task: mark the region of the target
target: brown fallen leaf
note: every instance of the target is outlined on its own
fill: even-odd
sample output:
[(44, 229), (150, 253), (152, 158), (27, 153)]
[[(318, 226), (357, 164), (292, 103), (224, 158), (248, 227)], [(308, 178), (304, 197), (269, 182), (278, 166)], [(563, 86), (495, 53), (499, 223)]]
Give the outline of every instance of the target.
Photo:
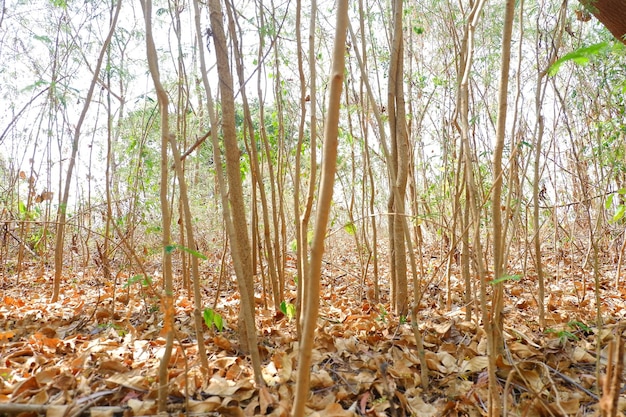
[(222, 417), (245, 417), (244, 413), (243, 412), (240, 407), (236, 406), (223, 406), (218, 408), (216, 411), (219, 412)]
[(52, 405), (47, 407), (46, 412), (46, 417), (64, 417), (66, 414), (70, 406), (68, 405)]
[(262, 415), (266, 415), (268, 408), (276, 402), (274, 397), (272, 396), (267, 387), (261, 387), (259, 390), (259, 402), (260, 410)]
[(156, 401), (152, 400), (148, 400), (142, 401), (135, 399), (130, 399), (127, 404), (131, 409), (134, 416), (138, 416), (151, 415), (156, 414), (157, 410), (157, 406)]
[(310, 417), (352, 417), (357, 415), (353, 412), (348, 410), (344, 410), (340, 404), (332, 403), (327, 406), (322, 411), (318, 411), (310, 415)]
[(202, 401), (189, 400), (189, 406), (188, 411), (192, 413), (196, 413), (198, 414), (203, 413), (207, 413), (212, 412), (218, 409), (221, 405), (222, 400), (219, 396), (214, 396)]

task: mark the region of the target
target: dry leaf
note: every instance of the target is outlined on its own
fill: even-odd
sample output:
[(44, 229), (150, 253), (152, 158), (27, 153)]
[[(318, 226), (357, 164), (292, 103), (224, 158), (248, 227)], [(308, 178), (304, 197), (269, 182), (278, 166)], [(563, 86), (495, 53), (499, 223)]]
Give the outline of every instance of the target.
[(66, 417), (66, 414), (70, 406), (66, 405), (52, 405), (47, 407), (46, 412), (46, 417)]
[(310, 417), (352, 417), (356, 415), (354, 412), (347, 410), (343, 409), (340, 404), (334, 403), (330, 403), (325, 409), (321, 411), (316, 412), (310, 415)]
[(131, 409), (134, 416), (138, 416), (151, 415), (156, 414), (157, 408), (156, 401), (152, 400), (148, 400), (142, 401), (135, 399), (129, 399), (127, 404)]
[(484, 356), (476, 356), (467, 361), (464, 361), (459, 372), (462, 374), (469, 373), (474, 373), (479, 372), (487, 368), (488, 364), (488, 357)]

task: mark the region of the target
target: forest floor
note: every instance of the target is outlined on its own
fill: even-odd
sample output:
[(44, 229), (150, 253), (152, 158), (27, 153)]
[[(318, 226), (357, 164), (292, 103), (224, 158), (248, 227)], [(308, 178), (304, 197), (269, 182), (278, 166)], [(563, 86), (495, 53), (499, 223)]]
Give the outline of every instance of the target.
[[(477, 308), (468, 321), (462, 303), (465, 286), (454, 272), (451, 283), (452, 309), (446, 309), (445, 266), (438, 257), (424, 259), (427, 272), (423, 285), (424, 294), (419, 311), (419, 327), (423, 335), (429, 378), (426, 390), (422, 386), (418, 354), (411, 323), (389, 311), (386, 286), (381, 278), (382, 303), (374, 303), (371, 289), (363, 285), (357, 258), (341, 244), (330, 246), (322, 280), (321, 306), (311, 376), (310, 414), (322, 416), (486, 416), (488, 393), (486, 338)], [(5, 275), (0, 282), (0, 414), (16, 414), (15, 404), (45, 405), (48, 416), (75, 417), (95, 406), (122, 406), (126, 416), (156, 414), (157, 371), (164, 346), (159, 303), (148, 288), (122, 272), (108, 282), (100, 270), (67, 267), (59, 302), (50, 304), (53, 270), (32, 266), (19, 278)], [(498, 360), (498, 383), (502, 390), (502, 407), (509, 416), (577, 416), (597, 414), (602, 392), (598, 379), (606, 372), (609, 341), (622, 336), (620, 323), (625, 314), (626, 286), (615, 286), (615, 261), (607, 257), (598, 271), (603, 327), (596, 326), (595, 280), (591, 267), (582, 268), (584, 254), (567, 253), (559, 257), (546, 255), (546, 329), (538, 325), (536, 276), (529, 273), (518, 281), (505, 281), (504, 353)], [(237, 327), (238, 299), (234, 277), (227, 277), (216, 299), (220, 260), (218, 253), (202, 263), (204, 304), (222, 316), (225, 329), (204, 328), (210, 368), (204, 376), (199, 367), (191, 297), (179, 289), (176, 301), (177, 339), (169, 370), (170, 411), (175, 414), (244, 416), (260, 415), (287, 416), (293, 400), (297, 361), (296, 325), (293, 319), (264, 305), (257, 287), (257, 324), (266, 388), (256, 389), (251, 379), (251, 364), (238, 348)], [(288, 291), (295, 300), (293, 258), (288, 259)], [(624, 395), (619, 398), (619, 410), (625, 410)], [(381, 277), (387, 277), (386, 261), (381, 267)], [(158, 276), (157, 262), (149, 270)], [(37, 414), (21, 411), (23, 417)]]

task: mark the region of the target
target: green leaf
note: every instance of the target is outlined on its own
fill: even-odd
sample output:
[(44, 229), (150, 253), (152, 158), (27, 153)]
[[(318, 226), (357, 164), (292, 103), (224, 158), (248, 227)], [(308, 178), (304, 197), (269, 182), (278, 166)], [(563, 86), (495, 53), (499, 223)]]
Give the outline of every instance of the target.
[(348, 223), (344, 225), (344, 229), (347, 233), (351, 235), (355, 235), (356, 233), (356, 226), (351, 222)]
[(607, 209), (607, 210), (611, 207), (615, 194), (610, 194), (605, 203), (605, 209)]
[(553, 76), (558, 72), (563, 63), (570, 61), (574, 61), (574, 63), (581, 65), (588, 63), (591, 58), (600, 54), (610, 47), (609, 42), (606, 41), (588, 46), (582, 47), (565, 55), (552, 64), (548, 70), (548, 75)]
[(181, 245), (176, 245), (177, 248), (188, 253), (197, 258), (199, 258), (203, 260), (207, 260), (208, 259), (207, 256), (206, 256), (199, 252), (193, 249), (185, 247)]
[(287, 303), (286, 314), (289, 319), (289, 320), (293, 320), (295, 318), (296, 314), (296, 309), (295, 305), (291, 303)]
[(149, 276), (145, 276), (141, 274), (139, 274), (128, 278), (128, 280), (124, 283), (123, 288), (125, 289), (139, 282), (142, 286), (146, 287), (152, 284), (152, 280)]
[(213, 325), (220, 333), (224, 328), (223, 317), (218, 313), (214, 311), (210, 308), (204, 308), (203, 315), (204, 321), (207, 327), (211, 329)]
[(43, 35), (33, 35), (34, 39), (41, 41), (45, 43), (50, 44), (52, 43), (51, 39), (47, 36)]
[(173, 245), (169, 245), (165, 246), (165, 251), (168, 255), (169, 254), (173, 253), (176, 249), (181, 250), (190, 254), (195, 257), (199, 258), (203, 260), (208, 260), (207, 256), (206, 256), (199, 252), (193, 249), (180, 245), (176, 244), (171, 244)]
[(624, 205), (620, 205), (617, 209), (617, 210), (613, 217), (612, 222), (616, 222), (622, 219), (626, 213), (626, 206)]
[(221, 315), (217, 313), (215, 313), (213, 319), (213, 323), (219, 332), (222, 332), (224, 328), (223, 321), (223, 319)]
[(287, 303), (286, 301), (282, 301), (280, 305), (280, 309), (283, 314), (288, 317), (289, 320), (293, 320), (295, 318), (296, 314), (296, 310), (295, 305), (291, 303)]
[(205, 308), (203, 312), (203, 316), (205, 323), (208, 328), (211, 328), (213, 321), (214, 314), (213, 310), (209, 308)]
[(584, 323), (576, 320), (575, 320), (568, 322), (568, 326), (573, 329), (579, 329), (585, 332), (589, 333), (592, 331), (591, 328)]
[(50, 3), (55, 7), (66, 9), (67, 7), (67, 2), (64, 0), (50, 0)]
[(489, 282), (491, 285), (495, 285), (509, 280), (518, 281), (522, 278), (522, 275), (508, 275), (508, 274), (500, 277)]

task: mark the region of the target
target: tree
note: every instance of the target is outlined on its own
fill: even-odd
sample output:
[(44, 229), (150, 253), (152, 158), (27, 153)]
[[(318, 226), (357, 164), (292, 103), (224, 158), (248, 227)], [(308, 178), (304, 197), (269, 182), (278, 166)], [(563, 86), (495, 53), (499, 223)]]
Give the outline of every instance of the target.
[(324, 250), (324, 243), (329, 216), (334, 186), (337, 157), (339, 122), (339, 114), (345, 67), (345, 56), (346, 34), (348, 26), (348, 0), (339, 0), (338, 5), (332, 65), (330, 77), (329, 105), (324, 133), (323, 163), (320, 189), (316, 214), (314, 235), (311, 247), (309, 272), (304, 282), (302, 331), (298, 358), (297, 381), (294, 405), (291, 413), (292, 417), (299, 417), (304, 415), (306, 401), (309, 394), (309, 388), (311, 360), (318, 317), (321, 269)]
[(240, 341), (243, 348), (250, 353), (253, 365), (256, 383), (260, 385), (264, 384), (261, 372), (261, 366), (257, 342), (256, 329), (254, 319), (254, 298), (250, 242), (246, 226), (246, 219), (240, 163), (240, 152), (235, 125), (235, 106), (233, 88), (233, 79), (230, 69), (226, 38), (223, 21), (224, 17), (219, 0), (209, 0), (209, 6), (212, 36), (216, 50), (222, 113), (222, 131), (224, 139), (226, 170), (228, 182), (228, 190), (219, 189), (223, 196), (228, 195), (228, 202), (231, 208), (231, 215), (225, 218), (231, 242), (231, 252), (239, 286), (241, 304), (240, 309)]
[(583, 12), (580, 12), (579, 19), (588, 20), (586, 12), (591, 12), (614, 36), (622, 42), (626, 44), (626, 9), (623, 2), (620, 0), (581, 0), (581, 4), (587, 9)]
[(87, 115), (104, 60), (105, 55), (116, 27), (122, 2), (118, 1), (115, 11), (115, 14), (110, 26), (108, 34), (101, 48), (83, 107), (78, 121), (74, 130), (70, 158), (65, 180), (65, 185), (57, 213), (56, 239), (54, 263), (55, 264), (54, 275), (52, 302), (57, 302), (59, 295), (63, 268), (65, 229), (66, 225), (67, 209), (69, 198), (73, 172), (75, 166), (81, 134), (81, 129)]
[[(500, 397), (496, 381), (496, 374), (497, 366), (495, 362), (497, 356), (501, 354), (504, 348), (503, 343), (502, 313), (503, 307), (503, 290), (502, 277), (506, 273), (505, 244), (507, 236), (503, 233), (502, 202), (503, 163), (502, 158), (504, 146), (508, 105), (508, 86), (511, 52), (511, 44), (515, 5), (515, 0), (507, 0), (505, 7), (502, 42), (501, 66), (498, 103), (496, 138), (493, 160), (493, 171), (494, 181), (492, 193), (492, 209), (494, 260), (494, 291), (489, 319), (486, 325), (488, 335), (490, 364), (489, 368), (490, 410), (495, 415), (500, 415)], [(509, 220), (505, 217), (504, 221)]]
[(158, 408), (160, 412), (166, 412), (167, 406), (169, 372), (168, 374), (169, 362), (172, 351), (174, 336), (174, 297), (171, 244), (171, 215), (168, 196), (169, 175), (168, 146), (171, 134), (169, 128), (169, 98), (161, 82), (156, 48), (152, 32), (152, 0), (145, 0), (142, 5), (146, 27), (146, 43), (149, 68), (157, 94), (161, 120), (161, 138), (160, 147), (161, 153), (160, 170), (161, 174), (160, 191), (161, 213), (163, 229), (162, 234), (163, 287), (163, 293), (162, 297), (164, 314), (163, 325), (166, 336), (166, 343), (159, 370)]
[(390, 158), (388, 162), (394, 175), (390, 177), (390, 187), (391, 191), (388, 204), (389, 218), (390, 262), (391, 268), (392, 304), (396, 314), (406, 316), (408, 312), (408, 296), (406, 246), (405, 235), (403, 226), (405, 213), (404, 209), (409, 163), (409, 154), (404, 93), (404, 52), (403, 15), (403, 4), (401, 0), (392, 1), (393, 30), (389, 72), (387, 107), (390, 135)]

